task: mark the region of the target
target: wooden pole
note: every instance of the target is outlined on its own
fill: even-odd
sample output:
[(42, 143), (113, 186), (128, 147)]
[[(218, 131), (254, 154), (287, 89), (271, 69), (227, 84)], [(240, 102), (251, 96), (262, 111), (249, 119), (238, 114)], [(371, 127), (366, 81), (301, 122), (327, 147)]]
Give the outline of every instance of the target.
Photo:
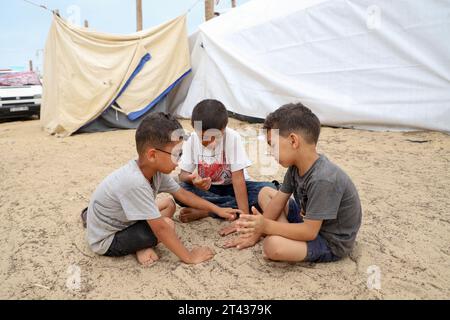
[(231, 4), (232, 8), (235, 8), (236, 6), (236, 0), (231, 0)]
[(33, 71), (33, 61), (31, 60), (29, 60), (29, 71)]
[(88, 20), (84, 20), (84, 26), (85, 28), (89, 28), (89, 24)]
[(205, 20), (207, 21), (213, 18), (214, 18), (214, 0), (205, 0)]
[(142, 0), (136, 0), (136, 11), (137, 27), (137, 31), (141, 31), (143, 28), (143, 22), (142, 5)]

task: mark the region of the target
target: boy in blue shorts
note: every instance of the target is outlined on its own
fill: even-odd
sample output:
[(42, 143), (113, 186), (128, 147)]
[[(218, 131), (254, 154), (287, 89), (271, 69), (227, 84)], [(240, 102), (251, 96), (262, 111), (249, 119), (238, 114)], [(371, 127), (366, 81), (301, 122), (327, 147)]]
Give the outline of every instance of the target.
[(280, 190), (265, 188), (259, 193), (259, 203), (263, 216), (256, 208), (252, 208), (254, 215), (241, 215), (237, 223), (238, 230), (243, 235), (228, 242), (226, 246), (242, 249), (253, 245), (259, 241), (261, 236), (265, 236), (263, 251), (266, 258), (277, 261), (333, 262), (349, 255), (353, 247), (361, 222), (362, 214), (360, 200), (355, 186), (347, 174), (336, 165), (329, 161), (326, 156), (317, 153), (316, 148), (320, 133), (320, 121), (311, 110), (300, 104), (289, 104), (278, 109), (266, 118), (264, 127), (267, 131), (267, 140), (279, 163), (288, 169)]
[[(240, 134), (234, 130), (228, 127), (228, 113), (226, 107), (219, 101), (210, 99), (203, 101), (196, 105), (192, 113), (191, 122), (194, 131), (183, 146), (183, 155), (180, 162), (181, 173), (179, 179), (183, 188), (221, 207), (237, 208), (243, 212), (249, 214), (252, 206), (258, 206), (258, 194), (263, 187), (276, 188), (272, 183), (251, 181), (246, 169), (251, 163), (247, 156)], [(184, 208), (180, 212), (180, 219), (183, 223), (211, 216), (215, 218), (224, 218), (206, 210), (192, 208), (185, 204), (180, 203)], [(221, 230), (222, 236), (234, 232), (234, 225)]]

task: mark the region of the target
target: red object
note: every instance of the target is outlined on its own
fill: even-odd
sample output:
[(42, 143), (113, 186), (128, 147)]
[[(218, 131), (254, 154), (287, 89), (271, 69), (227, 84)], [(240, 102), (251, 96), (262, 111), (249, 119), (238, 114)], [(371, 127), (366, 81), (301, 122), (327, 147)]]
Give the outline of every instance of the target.
[(202, 178), (207, 178), (207, 177), (211, 178), (212, 183), (213, 182), (219, 182), (223, 179), (222, 175), (226, 167), (225, 165), (220, 163), (216, 163), (208, 164), (203, 162), (199, 162), (198, 166), (198, 170), (199, 174)]
[(37, 85), (41, 85), (41, 84), (40, 80), (38, 76), (35, 72), (28, 71), (30, 72), (19, 72), (0, 74), (0, 86), (12, 86), (12, 87), (16, 86)]

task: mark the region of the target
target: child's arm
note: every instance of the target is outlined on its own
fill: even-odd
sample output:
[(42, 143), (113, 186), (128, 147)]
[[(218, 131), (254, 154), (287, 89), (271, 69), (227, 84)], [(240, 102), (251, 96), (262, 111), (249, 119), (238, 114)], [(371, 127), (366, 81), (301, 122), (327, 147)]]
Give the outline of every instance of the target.
[(192, 184), (192, 178), (190, 178), (191, 173), (181, 169), (181, 171), (179, 175), (179, 181), (187, 183)]
[(217, 206), (210, 202), (205, 200), (190, 192), (182, 188), (181, 187), (178, 191), (172, 194), (175, 199), (189, 207), (190, 207), (215, 213), (221, 217), (230, 220), (234, 220), (237, 213), (242, 214), (241, 210), (230, 208), (222, 208)]
[(248, 195), (245, 178), (244, 174), (244, 170), (242, 169), (243, 170), (239, 170), (232, 173), (232, 183), (238, 207), (244, 214), (249, 214), (249, 208)]
[(148, 220), (149, 225), (159, 241), (160, 241), (171, 251), (185, 263), (190, 264), (196, 264), (211, 259), (214, 255), (213, 251), (210, 248), (206, 247), (195, 248), (190, 251), (183, 245), (177, 236), (174, 229), (169, 226), (162, 218), (152, 220)]
[(237, 223), (238, 231), (245, 234), (249, 234), (250, 237), (254, 234), (277, 235), (290, 239), (300, 241), (311, 241), (316, 238), (320, 230), (322, 224), (322, 220), (311, 220), (305, 219), (303, 223), (285, 223), (272, 220), (266, 218), (253, 207), (252, 210), (255, 215), (242, 215)]

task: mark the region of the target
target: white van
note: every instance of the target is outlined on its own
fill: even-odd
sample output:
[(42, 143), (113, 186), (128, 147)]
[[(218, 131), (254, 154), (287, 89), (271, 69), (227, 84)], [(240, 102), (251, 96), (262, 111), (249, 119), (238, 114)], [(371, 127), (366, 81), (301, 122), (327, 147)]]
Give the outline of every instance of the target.
[(40, 116), (40, 112), (42, 93), (42, 85), (38, 76), (33, 72), (4, 72), (0, 74), (0, 119), (22, 117), (36, 115)]

